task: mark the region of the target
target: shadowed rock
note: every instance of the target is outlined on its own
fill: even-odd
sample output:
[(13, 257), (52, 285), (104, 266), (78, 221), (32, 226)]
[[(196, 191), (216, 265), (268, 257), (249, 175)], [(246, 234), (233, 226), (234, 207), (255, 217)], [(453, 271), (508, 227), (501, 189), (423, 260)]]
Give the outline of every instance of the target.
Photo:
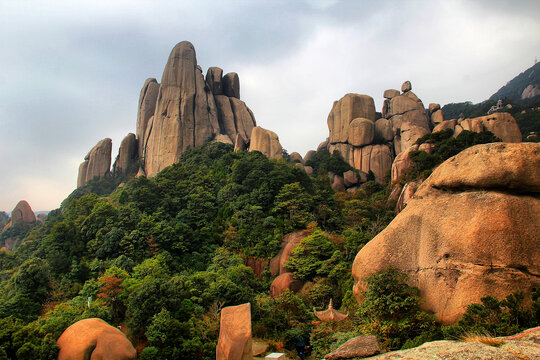
[(137, 139), (134, 133), (129, 133), (122, 141), (119, 150), (118, 157), (113, 167), (114, 169), (114, 173), (120, 175), (129, 175), (130, 170), (132, 175), (138, 171)]

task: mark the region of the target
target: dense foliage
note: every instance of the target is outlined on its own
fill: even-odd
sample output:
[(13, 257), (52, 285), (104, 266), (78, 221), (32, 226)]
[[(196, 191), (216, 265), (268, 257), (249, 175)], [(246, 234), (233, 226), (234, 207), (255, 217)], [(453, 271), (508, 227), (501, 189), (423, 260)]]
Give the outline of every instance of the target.
[(446, 160), (467, 148), (479, 144), (483, 144), (502, 141), (492, 133), (488, 131), (479, 133), (465, 130), (460, 133), (457, 137), (453, 137), (453, 130), (447, 129), (442, 131), (433, 133), (429, 133), (417, 140), (416, 144), (430, 143), (434, 145), (431, 155), (424, 151), (411, 151), (409, 156), (415, 162), (415, 166), (408, 170), (407, 179), (411, 180), (420, 176), (426, 178), (430, 174), (432, 169)]
[[(269, 342), (274, 350), (292, 350), (299, 341), (311, 341), (315, 355), (322, 355), (360, 332), (376, 332), (392, 348), (441, 336), (440, 327), (432, 317), (420, 311), (417, 291), (404, 285), (405, 278), (396, 271), (373, 276), (363, 305), (359, 306), (352, 293), (351, 265), (357, 252), (394, 218), (394, 204), (388, 202), (389, 185), (368, 181), (355, 193), (333, 193), (327, 172), (341, 173), (351, 168), (336, 154), (317, 151), (312, 164), (318, 175), (310, 177), (301, 168), (279, 160), (270, 160), (258, 152), (233, 152), (230, 145), (210, 143), (183, 153), (178, 162), (151, 179), (143, 177), (132, 179), (119, 186), (118, 179), (110, 178), (94, 181), (75, 191), (63, 203), (61, 208), (51, 212), (43, 225), (18, 231), (19, 240), (15, 252), (0, 252), (0, 358), (35, 359), (55, 359), (58, 349), (55, 341), (68, 326), (81, 319), (98, 317), (115, 326), (123, 325), (142, 359), (214, 359), (221, 307), (248, 302), (252, 304), (253, 334)], [(284, 234), (301, 230), (305, 235), (285, 265), (306, 285), (297, 293), (286, 291), (276, 298), (268, 295), (272, 277), (268, 269), (256, 275), (249, 261), (266, 263), (278, 253)], [(340, 323), (316, 323), (312, 309), (325, 307), (332, 298), (335, 308), (348, 307), (351, 319)], [(481, 309), (474, 313), (475, 319), (485, 319)]]

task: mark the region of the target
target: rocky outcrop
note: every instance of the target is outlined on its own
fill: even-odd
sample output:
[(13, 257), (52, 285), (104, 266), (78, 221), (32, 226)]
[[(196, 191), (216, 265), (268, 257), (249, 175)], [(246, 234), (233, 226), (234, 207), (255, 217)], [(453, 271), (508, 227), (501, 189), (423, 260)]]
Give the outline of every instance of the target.
[(487, 295), (503, 298), (518, 289), (528, 296), (534, 286), (540, 285), (540, 254), (537, 250), (540, 245), (538, 235), (540, 231), (540, 170), (540, 145), (532, 143), (492, 143), (469, 148), (441, 164), (421, 186), (403, 211), (392, 221), (388, 227), (361, 249), (354, 262), (352, 274), (355, 279), (354, 294), (360, 302), (366, 285), (363, 279), (392, 265), (409, 276), (410, 284), (419, 288), (425, 310), (432, 312), (445, 323), (454, 323), (465, 311), (468, 304), (480, 302), (480, 298)]
[(299, 280), (294, 279), (293, 273), (286, 272), (282, 274), (275, 278), (271, 284), (270, 288), (270, 292), (271, 296), (276, 297), (282, 294), (285, 290), (289, 290), (293, 292), (299, 292), (303, 285), (303, 283)]
[[(429, 121), (422, 102), (411, 90), (411, 84), (407, 81), (402, 85), (403, 93), (393, 89), (386, 90), (383, 95), (385, 98), (382, 111), (383, 117), (375, 121), (375, 110), (373, 98), (365, 95), (348, 94), (334, 104), (327, 120), (330, 134), (327, 147), (332, 154), (336, 149), (351, 166), (366, 173), (373, 172), (377, 181), (383, 182), (386, 173), (390, 170), (395, 156), (415, 143), (417, 139), (430, 132)], [(432, 111), (440, 111), (432, 105)]]
[(218, 138), (223, 142), (227, 142), (221, 135), (227, 135), (231, 143), (236, 143), (237, 134), (242, 135), (244, 143), (249, 143), (251, 132), (256, 123), (252, 112), (240, 98), (240, 87), (239, 78), (236, 73), (229, 73), (223, 76), (223, 70), (216, 67), (209, 68), (206, 74), (206, 80), (197, 64), (195, 49), (191, 43), (184, 41), (175, 46), (170, 55), (162, 76), (161, 85), (154, 79), (148, 79), (141, 90), (137, 126), (138, 157), (141, 164), (141, 174), (151, 177), (166, 167), (176, 162), (181, 154), (188, 149), (201, 145), (209, 139)]
[(252, 360), (252, 337), (251, 314), (251, 309), (250, 302), (242, 305), (225, 307), (221, 311), (220, 328), (219, 337), (216, 349), (216, 359), (223, 360)]
[(440, 107), (440, 104), (432, 103), (430, 103), (428, 108), (428, 112), (430, 117), (431, 123), (435, 126), (443, 122), (444, 118), (442, 110)]
[(304, 164), (304, 161), (301, 155), (297, 152), (290, 153), (289, 160), (291, 163)]
[(408, 182), (404, 185), (402, 190), (397, 201), (395, 212), (397, 213), (401, 212), (412, 198), (421, 184), (424, 182), (420, 179), (416, 181)]
[(271, 159), (279, 159), (283, 158), (283, 150), (278, 138), (277, 134), (269, 130), (267, 130), (257, 126), (258, 127), (254, 127), (251, 133), (251, 138), (250, 142), (249, 151), (259, 151)]
[(380, 353), (381, 351), (381, 347), (379, 342), (376, 336), (372, 335), (366, 336), (359, 336), (351, 339), (344, 343), (339, 348), (323, 357), (327, 360), (338, 360), (345, 359), (362, 358)]
[(85, 158), (85, 161), (80, 165), (77, 184), (80, 187), (86, 185), (90, 180), (103, 178), (110, 173), (112, 143), (111, 138), (106, 138), (97, 143), (90, 151)]
[(148, 78), (145, 82), (141, 91), (139, 99), (139, 103), (137, 117), (136, 132), (136, 136), (138, 143), (138, 155), (139, 159), (144, 159), (145, 139), (145, 133), (149, 123), (154, 114), (160, 86), (154, 78)]
[(504, 142), (518, 143), (522, 141), (522, 135), (515, 119), (511, 114), (504, 112), (497, 112), (490, 115), (474, 118), (456, 119), (444, 121), (438, 124), (433, 130), (433, 132), (442, 131), (446, 129), (450, 129), (454, 131), (454, 136), (458, 136), (461, 131), (465, 130), (477, 132), (490, 131)]
[(133, 360), (137, 358), (136, 352), (131, 343), (123, 333), (118, 329), (97, 318), (91, 318), (76, 322), (65, 330), (57, 341), (59, 348), (58, 360), (81, 360), (90, 359), (117, 360)]
[(297, 246), (307, 235), (307, 231), (298, 231), (296, 232), (290, 233), (284, 236), (282, 241), (281, 248), (277, 255), (271, 259), (270, 264), (270, 271), (273, 276), (283, 274), (290, 271), (285, 267), (285, 264), (291, 255), (292, 252)]
[(413, 151), (424, 151), (428, 153), (428, 154), (432, 154), (434, 149), (434, 145), (429, 143), (424, 143), (420, 145), (415, 144), (410, 147), (406, 150), (397, 155), (392, 164), (391, 171), (391, 182), (394, 184), (405, 177), (411, 168), (414, 164), (414, 161), (411, 159), (410, 154)]
[[(479, 336), (468, 341), (435, 341), (425, 343), (418, 347), (406, 350), (394, 351), (365, 359), (390, 360), (414, 360), (435, 359), (458, 360), (468, 359), (483, 360), (490, 360), (494, 359), (507, 360), (540, 359), (540, 328), (535, 328), (510, 337), (505, 337), (491, 338), (488, 336)], [(486, 343), (481, 342), (483, 337)]]
[(114, 172), (115, 175), (120, 176), (134, 175), (138, 170), (138, 161), (137, 142), (136, 135), (130, 132), (122, 141), (119, 149), (118, 156), (113, 166)]
[(36, 217), (28, 202), (24, 200), (20, 200), (17, 204), (11, 213), (11, 217), (10, 222), (13, 224), (19, 221), (22, 221), (26, 223), (32, 223), (36, 221)]

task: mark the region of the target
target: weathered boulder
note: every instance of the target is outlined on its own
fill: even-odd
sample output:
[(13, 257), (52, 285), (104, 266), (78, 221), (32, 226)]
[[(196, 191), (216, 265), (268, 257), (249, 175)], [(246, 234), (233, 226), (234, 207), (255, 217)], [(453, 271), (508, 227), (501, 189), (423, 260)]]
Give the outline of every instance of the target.
[(36, 217), (28, 202), (24, 200), (20, 200), (17, 204), (11, 213), (11, 217), (6, 227), (8, 227), (20, 221), (27, 223), (33, 223), (36, 221)]
[(431, 122), (434, 124), (439, 124), (443, 122), (444, 122), (444, 118), (442, 110), (438, 109), (440, 110), (438, 110), (431, 114)]
[(216, 360), (252, 360), (252, 338), (251, 315), (251, 307), (250, 302), (242, 305), (225, 307), (221, 310), (220, 329), (219, 337), (216, 349)]
[(222, 79), (223, 71), (221, 68), (217, 67), (210, 67), (207, 71), (206, 77), (205, 79), (208, 86), (213, 95), (221, 95), (223, 94), (222, 83)]
[(311, 160), (313, 156), (314, 156), (316, 152), (314, 150), (310, 150), (305, 154), (304, 159), (304, 163), (306, 163), (310, 160)]
[(397, 201), (395, 212), (397, 214), (403, 210), (410, 200), (414, 195), (419, 187), (423, 182), (423, 180), (421, 179), (416, 181), (410, 182), (408, 182), (404, 185), (402, 190)]
[(138, 108), (136, 130), (136, 136), (138, 144), (138, 155), (139, 159), (144, 159), (145, 140), (145, 136), (150, 118), (154, 115), (157, 99), (159, 92), (160, 86), (155, 78), (148, 78), (145, 82), (141, 90)]
[(428, 106), (428, 110), (430, 115), (439, 110), (440, 108), (440, 104), (436, 103), (430, 103)]
[(410, 349), (389, 352), (381, 355), (367, 358), (365, 359), (390, 360), (414, 360), (435, 359), (458, 360), (468, 359), (483, 360), (490, 360), (494, 359), (507, 360), (540, 359), (540, 328), (534, 328), (517, 335), (510, 337), (506, 337), (491, 338), (488, 336), (484, 336), (487, 343), (483, 343), (480, 336), (478, 339), (471, 338), (469, 341), (434, 341), (425, 343), (418, 347)]
[(353, 338), (342, 344), (339, 348), (323, 357), (327, 360), (336, 360), (357, 358), (361, 358), (374, 355), (380, 353), (381, 347), (379, 342), (376, 336), (372, 335), (365, 336), (360, 336)]
[(97, 143), (90, 151), (85, 158), (85, 160), (79, 168), (79, 177), (77, 183), (81, 186), (85, 185), (88, 181), (105, 177), (110, 171), (111, 159), (112, 141), (110, 138), (106, 138)]
[(453, 120), (449, 120), (443, 121), (435, 126), (433, 130), (433, 133), (441, 131), (448, 129), (451, 129), (453, 132), (458, 120), (454, 119), (451, 119)]
[(281, 248), (277, 255), (271, 259), (270, 264), (270, 271), (273, 276), (282, 274), (291, 271), (285, 267), (285, 264), (290, 257), (292, 252), (306, 235), (308, 234), (304, 231), (298, 231), (296, 232), (290, 233), (284, 236), (282, 241)]
[(265, 155), (270, 159), (279, 159), (283, 157), (283, 152), (282, 147), (279, 141), (277, 134), (269, 130), (264, 129), (257, 126), (252, 129), (251, 136), (249, 151), (259, 151)]
[(240, 99), (240, 88), (239, 77), (237, 73), (233, 72), (231, 72), (223, 76), (222, 83), (223, 94), (229, 97)]
[(400, 95), (400, 91), (395, 89), (388, 89), (384, 91), (383, 96), (386, 99), (391, 99), (395, 97)]
[(490, 131), (504, 142), (511, 142), (513, 143), (522, 141), (522, 135), (515, 119), (511, 114), (504, 112), (493, 113), (493, 114), (477, 118), (474, 118), (478, 121), (481, 121), (486, 131)]
[[(222, 95), (214, 95), (218, 116), (218, 120), (221, 133), (226, 134), (232, 140), (230, 141), (235, 141), (236, 135), (238, 134), (236, 126), (236, 121), (234, 113), (232, 109), (231, 103), (230, 99), (226, 96)], [(249, 138), (244, 131), (242, 135), (244, 139)]]
[(285, 290), (289, 290), (293, 292), (298, 292), (302, 288), (303, 284), (300, 280), (296, 280), (293, 273), (286, 272), (280, 275), (274, 279), (270, 287), (270, 292), (271, 296), (276, 297), (282, 294)]
[(393, 130), (392, 123), (391, 121), (385, 118), (379, 118), (375, 123), (375, 141), (386, 141), (388, 142), (393, 140), (394, 134)]
[(138, 163), (137, 140), (135, 134), (129, 133), (122, 141), (119, 150), (118, 157), (113, 166), (115, 174), (122, 175), (128, 175), (136, 173), (138, 170)]
[(304, 162), (301, 155), (297, 152), (294, 152), (290, 154), (289, 158), (292, 163), (296, 163), (303, 164)]
[(219, 142), (221, 143), (233, 145), (232, 141), (230, 139), (227, 135), (223, 134), (217, 134), (213, 140), (213, 142)]
[(402, 85), (401, 87), (401, 91), (404, 93), (412, 90), (412, 86), (410, 81), (405, 81)]
[(375, 107), (373, 98), (367, 95), (351, 94), (347, 94), (335, 103), (328, 117), (327, 123), (329, 130), (329, 143), (346, 143), (349, 136), (349, 128), (352, 121), (357, 118), (365, 118), (375, 122)]
[(444, 323), (451, 323), (457, 320), (471, 303), (479, 303), (481, 297), (488, 295), (500, 298), (518, 290), (527, 296), (535, 286), (540, 285), (540, 254), (537, 250), (540, 245), (540, 219), (538, 215), (540, 211), (540, 145), (533, 143), (493, 143), (471, 147), (442, 163), (420, 187), (405, 209), (391, 222), (389, 226), (361, 249), (354, 262), (352, 272), (355, 279), (354, 294), (360, 302), (366, 285), (364, 279), (371, 274), (392, 265), (409, 276), (410, 284), (419, 288), (424, 310), (432, 312)]
[(115, 360), (133, 360), (137, 358), (136, 352), (131, 343), (124, 334), (118, 329), (97, 318), (91, 318), (76, 322), (65, 330), (57, 341), (59, 348), (58, 360), (81, 360), (92, 359)]
[(405, 123), (405, 121), (402, 125), (400, 139), (400, 149), (407, 149), (413, 145), (417, 140), (430, 132), (429, 128), (414, 125), (410, 123)]
[(348, 143), (354, 146), (359, 147), (370, 144), (373, 142), (375, 135), (375, 124), (372, 120), (364, 118), (357, 118), (352, 120), (349, 126), (349, 130)]

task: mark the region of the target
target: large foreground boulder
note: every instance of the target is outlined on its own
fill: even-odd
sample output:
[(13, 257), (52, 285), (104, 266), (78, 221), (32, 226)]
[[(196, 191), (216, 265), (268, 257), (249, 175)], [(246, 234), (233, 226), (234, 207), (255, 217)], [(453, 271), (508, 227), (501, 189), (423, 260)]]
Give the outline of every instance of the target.
[(366, 287), (365, 278), (392, 265), (409, 276), (410, 284), (419, 288), (424, 302), (424, 310), (432, 312), (445, 323), (453, 323), (463, 314), (470, 303), (480, 303), (481, 297), (488, 295), (500, 298), (519, 290), (528, 295), (534, 287), (540, 285), (540, 191), (540, 144), (530, 143), (492, 143), (472, 147), (443, 162), (420, 187), (405, 209), (391, 222), (389, 226), (371, 241), (357, 254), (352, 271), (355, 281), (354, 292), (358, 300), (362, 301), (362, 292)]
[(218, 343), (216, 349), (216, 360), (252, 360), (252, 340), (251, 317), (251, 307), (249, 302), (238, 306), (231, 306), (223, 308), (221, 312), (220, 329)]
[[(511, 337), (489, 338), (488, 336), (478, 337), (472, 341), (463, 342), (461, 341), (436, 341), (425, 343), (418, 347), (412, 349), (389, 352), (384, 354), (368, 358), (368, 359), (387, 360), (414, 360), (435, 359), (458, 360), (470, 359), (479, 360), (490, 360), (494, 359), (503, 360), (540, 359), (540, 328), (534, 328)], [(484, 344), (482, 338), (486, 340)]]
[(90, 359), (113, 360), (134, 360), (137, 356), (136, 352), (131, 343), (121, 331), (102, 320), (97, 318), (92, 318), (79, 321), (67, 328), (57, 341), (60, 351), (59, 350), (58, 360), (86, 360)]

